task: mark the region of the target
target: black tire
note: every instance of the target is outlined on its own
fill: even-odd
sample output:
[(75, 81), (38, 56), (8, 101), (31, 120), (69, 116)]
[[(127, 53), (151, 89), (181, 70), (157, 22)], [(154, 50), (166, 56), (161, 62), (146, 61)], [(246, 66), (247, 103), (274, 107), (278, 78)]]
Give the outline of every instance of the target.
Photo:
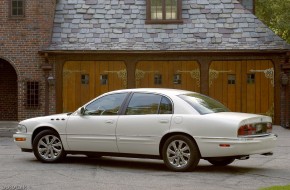
[(200, 154), (198, 149), (195, 143), (189, 137), (182, 135), (174, 135), (167, 139), (164, 144), (162, 148), (162, 155), (164, 162), (169, 169), (177, 172), (192, 171), (195, 169), (199, 162), (200, 158)]
[(218, 166), (225, 166), (231, 164), (233, 161), (234, 163), (235, 158), (228, 158), (223, 157), (219, 158), (213, 158), (206, 160), (213, 165)]
[(57, 132), (50, 130), (44, 130), (39, 133), (38, 133), (33, 141), (33, 151), (36, 158), (40, 161), (46, 163), (52, 163), (61, 161), (66, 155), (65, 151), (62, 144), (61, 140)]

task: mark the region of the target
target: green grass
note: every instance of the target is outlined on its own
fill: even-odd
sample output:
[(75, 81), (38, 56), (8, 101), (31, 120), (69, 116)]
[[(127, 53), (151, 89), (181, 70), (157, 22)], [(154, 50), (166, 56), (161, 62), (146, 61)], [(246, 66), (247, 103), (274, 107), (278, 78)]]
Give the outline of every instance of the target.
[(290, 190), (290, 183), (289, 185), (283, 186), (275, 186), (264, 188), (258, 189), (261, 190)]

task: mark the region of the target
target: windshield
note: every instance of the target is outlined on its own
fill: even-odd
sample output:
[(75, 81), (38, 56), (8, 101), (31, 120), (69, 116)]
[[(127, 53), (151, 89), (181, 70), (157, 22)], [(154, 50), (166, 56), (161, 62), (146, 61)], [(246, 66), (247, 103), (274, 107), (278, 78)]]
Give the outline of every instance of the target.
[(228, 112), (229, 110), (229, 109), (219, 102), (207, 96), (201, 94), (195, 93), (191, 93), (193, 94), (186, 94), (180, 95), (178, 96), (187, 102), (196, 110), (201, 114), (207, 114), (221, 112)]

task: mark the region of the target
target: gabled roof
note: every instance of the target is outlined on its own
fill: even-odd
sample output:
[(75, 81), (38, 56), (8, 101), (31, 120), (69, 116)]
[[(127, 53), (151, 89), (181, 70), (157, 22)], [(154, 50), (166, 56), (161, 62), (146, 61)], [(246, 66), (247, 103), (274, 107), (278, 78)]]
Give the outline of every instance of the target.
[(184, 24), (145, 24), (146, 16), (146, 0), (58, 0), (56, 8), (54, 23), (52, 42), (48, 50), (150, 50), (188, 51), (215, 50), (274, 50), (289, 49), (288, 44), (275, 34), (254, 15), (243, 7), (237, 0), (182, 0), (182, 14)]

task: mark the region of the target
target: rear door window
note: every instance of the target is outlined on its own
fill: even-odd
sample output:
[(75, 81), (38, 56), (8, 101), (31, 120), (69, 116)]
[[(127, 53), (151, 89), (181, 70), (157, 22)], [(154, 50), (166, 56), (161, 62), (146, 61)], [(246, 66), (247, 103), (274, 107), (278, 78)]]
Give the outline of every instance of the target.
[(127, 115), (138, 115), (157, 114), (172, 114), (172, 105), (170, 100), (162, 95), (145, 93), (134, 93), (129, 103), (125, 113)]

